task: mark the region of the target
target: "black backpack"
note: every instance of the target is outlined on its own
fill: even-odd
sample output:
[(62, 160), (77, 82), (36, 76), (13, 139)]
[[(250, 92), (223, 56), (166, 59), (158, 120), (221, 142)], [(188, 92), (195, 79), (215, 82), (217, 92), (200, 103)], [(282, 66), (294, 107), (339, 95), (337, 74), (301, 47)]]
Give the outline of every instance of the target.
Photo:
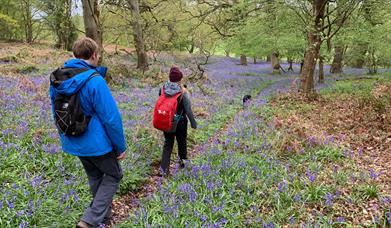
[[(79, 91), (77, 91), (74, 95), (68, 96), (61, 94), (57, 94), (54, 103), (54, 114), (55, 122), (56, 126), (60, 132), (67, 136), (76, 136), (80, 135), (85, 132), (88, 126), (91, 117), (84, 115), (80, 104)], [(64, 81), (77, 75), (90, 69), (86, 68), (59, 68), (50, 75), (50, 84), (56, 88)], [(84, 83), (79, 90), (94, 76), (99, 74), (96, 72), (91, 75)]]

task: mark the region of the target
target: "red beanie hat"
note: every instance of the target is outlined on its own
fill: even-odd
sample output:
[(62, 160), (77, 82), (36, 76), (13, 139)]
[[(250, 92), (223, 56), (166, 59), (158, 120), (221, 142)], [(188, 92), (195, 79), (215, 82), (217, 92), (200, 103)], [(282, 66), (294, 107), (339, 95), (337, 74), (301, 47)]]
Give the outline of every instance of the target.
[(182, 72), (180, 71), (178, 67), (174, 66), (170, 68), (169, 78), (170, 82), (178, 82), (182, 80), (183, 76)]

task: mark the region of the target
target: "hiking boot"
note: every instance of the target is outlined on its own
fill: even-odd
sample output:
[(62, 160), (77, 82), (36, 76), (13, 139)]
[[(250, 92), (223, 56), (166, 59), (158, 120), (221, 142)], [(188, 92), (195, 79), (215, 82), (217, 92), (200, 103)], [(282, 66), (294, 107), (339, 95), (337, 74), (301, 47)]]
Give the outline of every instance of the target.
[(93, 226), (81, 220), (80, 220), (78, 224), (77, 223), (76, 228), (92, 228)]
[(179, 159), (179, 165), (181, 169), (185, 168), (188, 164), (188, 160), (186, 159)]
[(169, 176), (169, 172), (168, 171), (164, 171), (160, 166), (158, 175), (162, 177), (168, 177)]

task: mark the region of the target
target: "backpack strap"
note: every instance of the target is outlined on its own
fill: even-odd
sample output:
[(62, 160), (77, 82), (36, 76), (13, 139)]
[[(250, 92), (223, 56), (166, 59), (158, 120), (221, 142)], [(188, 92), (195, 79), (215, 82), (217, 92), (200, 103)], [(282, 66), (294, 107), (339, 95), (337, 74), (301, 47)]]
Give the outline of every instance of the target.
[[(50, 74), (50, 84), (55, 87), (58, 87), (62, 82), (67, 80), (79, 74), (94, 69), (82, 68), (59, 68)], [(93, 71), (90, 77), (93, 76), (99, 75), (99, 73), (95, 70)], [(88, 81), (90, 79), (89, 77)]]
[[(77, 92), (85, 86), (89, 80), (96, 76), (97, 76), (101, 75), (96, 71), (94, 71), (87, 79), (82, 85)], [(90, 69), (88, 70), (92, 70), (94, 69)]]
[[(182, 94), (179, 95), (179, 99), (180, 99), (178, 103), (179, 105), (179, 102), (183, 102), (183, 97), (185, 92), (181, 91), (183, 92), (179, 92)], [(185, 109), (184, 106), (180, 115), (180, 116), (184, 116), (183, 115)]]

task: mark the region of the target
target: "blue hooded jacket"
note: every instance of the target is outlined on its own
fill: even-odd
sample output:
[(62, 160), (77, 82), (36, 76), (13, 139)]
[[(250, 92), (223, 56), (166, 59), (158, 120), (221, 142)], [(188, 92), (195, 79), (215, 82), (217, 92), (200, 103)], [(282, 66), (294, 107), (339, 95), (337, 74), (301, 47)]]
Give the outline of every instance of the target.
[[(63, 94), (68, 96), (74, 94), (79, 90), (79, 96), (81, 107), (85, 115), (91, 117), (88, 127), (82, 135), (76, 136), (66, 136), (60, 133), (60, 137), (63, 150), (67, 153), (77, 156), (98, 156), (103, 155), (114, 150), (117, 154), (123, 153), (126, 149), (126, 145), (121, 116), (115, 101), (103, 77), (104, 77), (108, 69), (104, 67), (95, 67), (80, 59), (72, 59), (64, 63), (64, 68), (86, 68), (91, 69), (78, 74), (71, 78), (61, 83), (57, 88), (50, 86), (50, 96), (52, 104), (53, 117), (54, 115), (54, 102), (57, 94)], [(101, 75), (99, 76), (91, 76), (97, 72)]]

